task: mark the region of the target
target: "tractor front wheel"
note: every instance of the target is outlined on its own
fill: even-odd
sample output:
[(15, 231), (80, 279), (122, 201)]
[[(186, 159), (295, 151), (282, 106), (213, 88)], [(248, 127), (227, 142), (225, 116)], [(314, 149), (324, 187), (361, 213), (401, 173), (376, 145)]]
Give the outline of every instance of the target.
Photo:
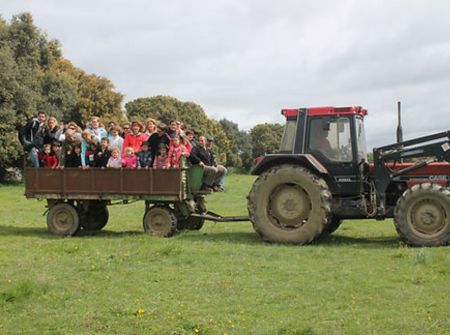
[(436, 184), (424, 183), (415, 186), (405, 191), (398, 201), (395, 210), (394, 224), (400, 237), (406, 244), (414, 246), (441, 246), (450, 244), (450, 190), (441, 186)]
[(305, 168), (293, 165), (282, 165), (272, 168), (258, 177), (253, 186), (248, 196), (248, 210), (250, 219), (256, 232), (266, 241), (283, 243), (308, 244), (320, 236), (330, 219), (331, 203), (331, 194), (325, 181)]

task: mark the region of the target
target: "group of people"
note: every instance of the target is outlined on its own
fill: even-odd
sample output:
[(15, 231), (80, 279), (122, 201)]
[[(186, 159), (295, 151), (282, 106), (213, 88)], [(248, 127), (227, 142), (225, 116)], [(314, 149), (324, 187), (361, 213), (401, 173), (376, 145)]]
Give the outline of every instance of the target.
[(59, 122), (53, 117), (47, 117), (45, 112), (39, 112), (36, 118), (31, 119), (26, 125), (19, 130), (19, 138), (25, 150), (29, 153), (30, 161), (33, 167), (56, 168), (70, 167), (87, 169), (91, 167), (106, 168), (120, 168), (157, 169), (180, 168), (184, 157), (185, 161), (193, 165), (199, 165), (204, 170), (203, 177), (203, 191), (223, 191), (223, 184), (227, 171), (224, 166), (217, 164), (215, 155), (212, 149), (214, 140), (203, 135), (197, 130), (188, 129), (181, 121), (175, 120), (170, 121), (169, 126), (150, 118), (143, 123), (137, 120), (124, 123), (120, 126), (114, 122), (109, 122), (106, 130), (98, 117), (91, 117), (83, 131), (75, 122)]

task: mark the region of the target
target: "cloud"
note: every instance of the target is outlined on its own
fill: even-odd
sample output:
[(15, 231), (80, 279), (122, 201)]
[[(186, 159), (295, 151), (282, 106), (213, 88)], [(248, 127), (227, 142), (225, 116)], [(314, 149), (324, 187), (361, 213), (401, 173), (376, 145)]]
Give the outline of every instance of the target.
[(447, 18), (450, 7), (448, 2), (398, 1), (282, 1), (202, 1), (198, 0), (172, 1), (90, 1), (64, 2), (53, 0), (42, 0), (15, 2), (6, 0), (0, 4), (0, 11), (6, 19), (22, 11), (31, 11), (37, 25), (61, 43), (65, 56), (87, 71), (109, 77), (127, 99), (164, 94), (200, 103), (211, 117), (231, 119), (245, 129), (262, 122), (283, 122), (280, 112), (281, 108), (328, 105), (362, 105), (370, 110), (366, 125), (369, 146), (379, 146), (395, 140), (397, 99), (403, 101), (405, 138), (445, 130), (449, 124), (447, 120), (449, 102), (450, 72), (448, 61), (450, 54), (450, 23)]

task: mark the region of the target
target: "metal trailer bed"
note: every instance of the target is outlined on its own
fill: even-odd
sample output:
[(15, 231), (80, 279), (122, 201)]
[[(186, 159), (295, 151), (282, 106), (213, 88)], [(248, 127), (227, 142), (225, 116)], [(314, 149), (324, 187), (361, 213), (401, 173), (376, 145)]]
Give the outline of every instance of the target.
[(55, 234), (63, 236), (70, 236), (75, 234), (81, 229), (93, 231), (102, 229), (107, 223), (109, 218), (108, 205), (140, 200), (145, 200), (145, 211), (143, 219), (144, 230), (157, 236), (168, 237), (180, 230), (186, 229), (199, 230), (203, 226), (205, 219), (219, 222), (238, 221), (248, 221), (248, 216), (226, 217), (207, 211), (205, 204), (204, 197), (207, 193), (201, 191), (203, 172), (202, 168), (198, 166), (176, 169), (113, 169), (95, 168), (83, 169), (75, 168), (53, 169), (25, 167), (25, 197), (47, 200), (47, 224), (50, 231)]

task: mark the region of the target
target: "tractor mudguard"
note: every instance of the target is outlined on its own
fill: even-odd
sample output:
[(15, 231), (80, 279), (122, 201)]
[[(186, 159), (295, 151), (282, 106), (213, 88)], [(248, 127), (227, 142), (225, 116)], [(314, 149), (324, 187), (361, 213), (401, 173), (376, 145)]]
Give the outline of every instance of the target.
[(316, 173), (320, 175), (329, 174), (327, 170), (313, 155), (309, 154), (269, 154), (264, 156), (264, 157), (251, 172), (252, 175), (259, 175), (264, 172), (273, 167), (284, 164), (291, 164), (303, 166), (307, 168), (311, 171)]

